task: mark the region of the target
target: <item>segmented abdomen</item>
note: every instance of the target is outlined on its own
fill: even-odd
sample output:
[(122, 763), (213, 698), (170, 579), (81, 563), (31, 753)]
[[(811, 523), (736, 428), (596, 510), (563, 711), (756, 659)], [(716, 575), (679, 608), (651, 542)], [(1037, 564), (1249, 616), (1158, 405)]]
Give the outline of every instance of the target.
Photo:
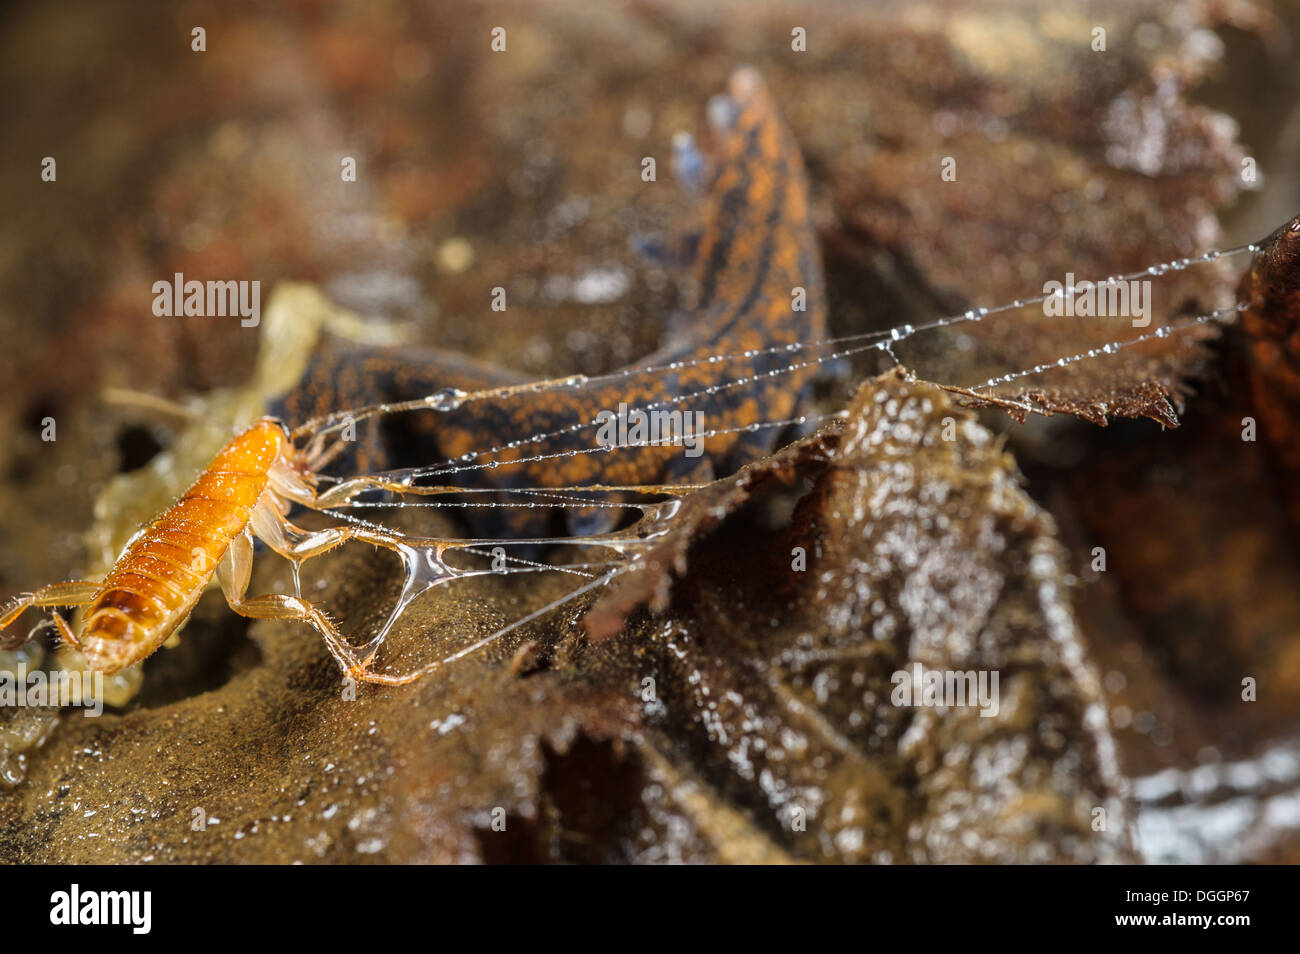
[(267, 484), (269, 469), (281, 454), (287, 437), (280, 423), (265, 418), (231, 440), (179, 501), (134, 537), (105, 578), (82, 623), (79, 639), (93, 669), (111, 673), (142, 660), (155, 650), (189, 614), (231, 542), (245, 527)]

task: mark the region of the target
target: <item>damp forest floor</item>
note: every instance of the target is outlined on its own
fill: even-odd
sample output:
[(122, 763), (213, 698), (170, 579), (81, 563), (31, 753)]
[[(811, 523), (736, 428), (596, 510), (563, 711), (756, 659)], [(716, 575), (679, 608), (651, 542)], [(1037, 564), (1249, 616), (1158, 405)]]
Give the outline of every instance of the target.
[[(176, 645), (149, 658), (135, 698), (98, 718), (0, 709), (0, 860), (11, 862), (1031, 862), (1300, 860), (1300, 819), (1285, 810), (1300, 789), (1300, 535), (1263, 445), (1240, 441), (1250, 411), (1233, 327), (1147, 359), (1101, 364), (1077, 378), (1089, 399), (1158, 379), (1180, 426), (1120, 417), (1098, 427), (1087, 409), (1019, 422), (995, 409), (973, 410), (924, 382), (966, 384), (1081, 349), (1037, 317), (917, 341), (897, 356), (920, 380), (867, 361), (840, 370), (811, 400), (846, 416), (689, 498), (646, 569), (411, 687), (343, 689), (335, 663), (307, 627), (239, 619), (207, 592)], [(692, 222), (692, 197), (667, 174), (674, 132), (705, 134), (706, 103), (739, 64), (756, 66), (804, 154), (826, 275), (832, 335), (862, 334), (1038, 293), (1047, 279), (1117, 274), (1261, 237), (1300, 208), (1294, 173), (1242, 190), (1239, 159), (1297, 170), (1297, 81), (1272, 37), (1300, 24), (1294, 5), (1216, 13), (1163, 2), (1096, 3), (1087, 16), (1023, 5), (913, 3), (869, 9), (821, 5), (498, 3), (393, 7), (90, 3), (10, 5), (0, 22), (8, 142), (0, 170), (7, 219), (0, 238), (0, 593), (90, 572), (96, 499), (120, 474), (147, 472), (184, 432), (177, 418), (104, 401), (105, 388), (127, 388), (181, 402), (203, 394), (243, 395), (266, 341), (236, 320), (154, 318), (147, 289), (175, 273), (277, 282), (313, 282), (331, 302), (404, 326), (418, 343), (535, 378), (622, 368), (671, 339), (682, 288), (630, 239), (678, 234)], [(402, 616), (389, 651), (417, 665), (514, 619), (564, 584), (541, 576), (523, 583), (484, 579), (438, 590)], [(356, 633), (382, 622), (399, 586), (392, 556), (350, 546), (312, 566), (308, 583)], [(1002, 674), (998, 714), (893, 706), (891, 674), (910, 664)], [(1203, 311), (1240, 274), (1228, 268), (1185, 276), (1178, 313)], [(288, 567), (261, 556), (253, 591), (286, 592)], [(972, 186), (937, 188), (939, 160), (953, 153)], [(1104, 75), (1086, 41), (1096, 20), (1109, 30)], [(58, 156), (58, 182), (41, 187), (34, 173), (41, 155)], [(339, 182), (340, 156), (359, 156), (357, 183)], [(188, 50), (192, 23), (207, 23), (208, 51)], [(791, 25), (807, 28), (809, 52), (791, 54)], [(639, 177), (645, 155), (661, 159), (651, 189)], [(508, 53), (489, 50), (495, 25), (507, 26)], [(512, 295), (504, 313), (486, 307), (500, 284)], [(791, 567), (794, 549), (814, 555), (813, 573)], [(951, 418), (963, 440), (931, 441)], [(588, 609), (615, 635), (592, 638)]]

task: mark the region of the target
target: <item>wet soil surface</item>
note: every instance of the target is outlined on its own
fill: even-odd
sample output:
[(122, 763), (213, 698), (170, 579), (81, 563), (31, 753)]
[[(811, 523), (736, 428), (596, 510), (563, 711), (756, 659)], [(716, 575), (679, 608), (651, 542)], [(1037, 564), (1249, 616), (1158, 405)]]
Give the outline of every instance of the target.
[[(808, 408), (846, 416), (688, 497), (644, 569), (411, 687), (350, 687), (309, 628), (236, 618), (216, 591), (205, 594), (179, 642), (146, 661), (137, 693), (102, 716), (0, 708), (0, 860), (25, 862), (802, 861), (1295, 861), (1300, 842), (1297, 693), (1300, 689), (1300, 567), (1287, 487), (1265, 441), (1242, 441), (1242, 419), (1253, 414), (1239, 331), (1212, 328), (1036, 383), (1040, 404), (1066, 413), (1021, 424), (997, 410), (973, 411), (929, 382), (966, 385), (1108, 342), (1116, 330), (1044, 324), (1042, 312), (902, 342), (897, 355), (915, 376), (864, 359), (821, 385)], [(691, 288), (633, 240), (698, 229), (698, 201), (669, 175), (673, 133), (690, 130), (707, 147), (707, 103), (742, 63), (760, 71), (807, 164), (834, 335), (882, 330), (1039, 292), (1045, 280), (1116, 274), (1260, 237), (1300, 207), (1293, 171), (1243, 192), (1242, 159), (1294, 171), (1296, 81), (1272, 41), (1285, 27), (1251, 4), (1191, 14), (1181, 3), (1106, 3), (1082, 13), (936, 3), (878, 7), (719, 4), (334, 6), (86, 3), (6, 9), (0, 61), (8, 103), (0, 261), (0, 589), (7, 594), (101, 569), (104, 543), (156, 510), (206, 462), (211, 441), (174, 416), (104, 402), (104, 388), (126, 388), (196, 405), (224, 428), (258, 410), (338, 328), (287, 343), (233, 320), (155, 318), (151, 285), (174, 274), (278, 284), (310, 281), (332, 303), (400, 325), (412, 343), (529, 378), (616, 369), (675, 339)], [(438, 589), (409, 610), (391, 637), (389, 659), (418, 663), (455, 650), (563, 589), (564, 581), (508, 577)], [(393, 557), (358, 546), (322, 559), (307, 583), (354, 633), (382, 622), (401, 581)], [(997, 708), (895, 705), (895, 673), (913, 667), (999, 674)], [(1204, 312), (1235, 287), (1240, 261), (1174, 275), (1155, 307), (1166, 320)], [(265, 554), (254, 571), (254, 592), (287, 592), (288, 568)], [(130, 488), (131, 505), (94, 506), (110, 488)], [(957, 182), (939, 183), (945, 156), (957, 156)], [(38, 179), (45, 155), (57, 157), (57, 182)], [(657, 182), (641, 179), (643, 157), (658, 157)], [(495, 286), (509, 290), (507, 311), (489, 308)], [(1107, 52), (1090, 49), (1094, 26), (1107, 28)], [(346, 156), (357, 158), (357, 182), (339, 179)], [(206, 27), (206, 52), (191, 51), (193, 27)], [(507, 52), (490, 49), (495, 26), (506, 27)], [(790, 49), (795, 27), (807, 30), (807, 53)]]

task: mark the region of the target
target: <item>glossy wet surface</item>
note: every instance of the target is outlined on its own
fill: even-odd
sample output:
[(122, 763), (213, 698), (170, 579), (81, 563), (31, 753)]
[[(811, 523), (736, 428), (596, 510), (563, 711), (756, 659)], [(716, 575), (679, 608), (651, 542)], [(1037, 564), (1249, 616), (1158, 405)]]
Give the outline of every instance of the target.
[[(1253, 411), (1231, 337), (1211, 352), (1186, 340), (1131, 351), (1054, 381), (1061, 408), (1096, 417), (1098, 400), (1138, 415), (1186, 401), (1183, 428), (966, 419), (943, 395), (891, 377), (863, 394), (842, 435), (814, 439), (701, 499), (673, 553), (686, 567), (623, 594), (600, 641), (572, 606), (425, 684), (346, 697), (333, 662), (306, 628), (240, 621), (209, 593), (179, 647), (157, 654), (133, 703), (100, 719), (4, 710), (5, 777), (27, 779), (0, 799), (0, 853), (13, 860), (1091, 860), (1107, 858), (1290, 860), (1296, 848), (1289, 753), (1299, 679), (1295, 540), (1265, 443), (1242, 444), (1240, 419)], [(5, 87), (33, 90), (13, 135), (60, 156), (58, 191), (18, 188), (4, 242), (3, 313), (17, 330), (1, 359), (5, 593), (93, 568), (82, 546), (95, 498), (119, 467), (119, 435), (143, 424), (174, 456), (158, 455), (124, 498), (151, 515), (179, 491), (238, 419), (296, 382), (313, 348), (307, 318), (277, 324), (283, 339), (258, 372), (259, 331), (150, 316), (148, 286), (173, 274), (262, 280), (264, 307), (277, 280), (317, 281), (335, 304), (401, 321), (420, 347), (461, 352), (524, 378), (615, 370), (684, 339), (672, 318), (695, 294), (688, 280), (628, 248), (631, 236), (697, 227), (700, 202), (667, 175), (673, 133), (685, 128), (707, 143), (706, 103), (740, 62), (758, 66), (808, 165), (834, 335), (889, 329), (1037, 293), (1047, 279), (1116, 274), (1260, 237), (1222, 232), (1217, 221), (1237, 193), (1242, 144), (1189, 96), (1211, 64), (1204, 33), (1162, 5), (1123, 5), (1112, 16), (1151, 24), (1149, 53), (1115, 45), (1103, 81), (1088, 81), (1087, 23), (1024, 13), (766, 11), (743, 22), (683, 6), (657, 17), (511, 7), (390, 19), (346, 8), (339, 15), (237, 13), (196, 62), (171, 17), (88, 4), (104, 22), (70, 31), (38, 10), (10, 12)], [(931, 380), (967, 385), (1112, 341), (1116, 328), (1044, 326), (1041, 314), (902, 340), (896, 354)], [(572, 584), (541, 576), (463, 581), (410, 608), (392, 637), (393, 662), (419, 662), (494, 630)], [(1005, 673), (998, 717), (890, 706), (890, 672), (916, 660)], [(395, 558), (357, 548), (328, 559), (308, 580), (355, 633), (379, 626), (399, 588)], [(177, 399), (229, 387), (202, 408), (221, 423), (204, 438), (164, 415), (104, 406), (100, 386), (130, 387)], [(1213, 310), (1236, 274), (1211, 268), (1170, 275), (1168, 315)], [(1251, 118), (1272, 98), (1253, 91), (1229, 104), (1266, 158), (1270, 125)], [(876, 367), (867, 363), (815, 407), (835, 411)], [(484, 39), (499, 16), (510, 28), (511, 53), (494, 58)], [(264, 560), (254, 589), (285, 591), (288, 570)], [(802, 60), (783, 41), (797, 16), (815, 42)], [(128, 64), (99, 41), (117, 30), (140, 47)], [(1007, 430), (1029, 494), (985, 425)], [(933, 442), (935, 419), (961, 419), (962, 442)], [(461, 532), (454, 517), (411, 512), (396, 519)], [(339, 157), (361, 155), (354, 189), (338, 182)], [(119, 504), (103, 515), (119, 534), (140, 520)], [(958, 154), (958, 182), (938, 182), (938, 160)], [(661, 159), (653, 189), (639, 177), (644, 155)], [(1241, 679), (1258, 678), (1258, 702), (1241, 702)], [(510, 292), (505, 313), (488, 308), (496, 285)], [(0, 181), (28, 182), (26, 155)], [(57, 442), (38, 439), (46, 416), (58, 419)], [(1106, 573), (1089, 571), (1095, 546), (1107, 552)], [(792, 571), (792, 548), (803, 545), (809, 568)], [(1176, 382), (1203, 371), (1195, 397)]]

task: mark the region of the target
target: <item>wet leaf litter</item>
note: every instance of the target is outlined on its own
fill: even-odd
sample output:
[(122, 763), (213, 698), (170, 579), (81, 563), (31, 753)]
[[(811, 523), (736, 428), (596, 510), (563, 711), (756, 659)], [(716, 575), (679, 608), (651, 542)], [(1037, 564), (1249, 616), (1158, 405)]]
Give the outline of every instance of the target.
[[(649, 822), (637, 833), (646, 845), (645, 854), (635, 856), (645, 858), (656, 857), (654, 851), (662, 851), (665, 857), (715, 857), (719, 853), (735, 858), (809, 857), (812, 839), (805, 840), (795, 839), (792, 831), (788, 831), (785, 818), (791, 806), (807, 806), (835, 805), (846, 809), (842, 814), (853, 822), (834, 829), (833, 836), (828, 836), (830, 846), (828, 854), (825, 848), (828, 838), (817, 838), (818, 852), (812, 852), (810, 856), (843, 857), (873, 857), (883, 861), (886, 857), (902, 861), (908, 854), (891, 841), (884, 829), (896, 828), (901, 816), (897, 814), (889, 815), (886, 824), (874, 826), (863, 819), (870, 811), (889, 813), (889, 799), (888, 771), (882, 780), (856, 766), (844, 769), (843, 774), (835, 777), (844, 779), (849, 789), (837, 789), (823, 777), (820, 784), (811, 784), (806, 777), (802, 777), (797, 767), (792, 767), (787, 775), (777, 774), (778, 779), (785, 782), (784, 786), (776, 786), (773, 792), (762, 780), (771, 778), (771, 765), (791, 766), (800, 760), (796, 757), (797, 744), (791, 747), (793, 738), (777, 737), (775, 741), (759, 731), (748, 744), (752, 746), (761, 740), (766, 754), (750, 761), (751, 765), (763, 764), (770, 770), (768, 775), (759, 774), (759, 781), (746, 780), (744, 764), (721, 759), (720, 754), (734, 752), (729, 746), (746, 742), (735, 743), (737, 732), (732, 721), (736, 711), (748, 712), (749, 697), (760, 696), (761, 703), (755, 703), (760, 711), (776, 706), (778, 714), (771, 726), (792, 724), (804, 734), (811, 731), (789, 712), (794, 712), (802, 716), (814, 714), (809, 707), (794, 706), (783, 716), (777, 702), (786, 702), (786, 696), (779, 692), (763, 693), (753, 686), (755, 675), (747, 671), (734, 660), (712, 663), (724, 670), (739, 668), (738, 674), (725, 671), (715, 673), (705, 682), (710, 692), (703, 695), (689, 696), (691, 681), (699, 672), (708, 672), (697, 667), (685, 673), (687, 688), (675, 688), (677, 695), (693, 700), (697, 711), (704, 714), (701, 719), (705, 728), (702, 734), (694, 724), (681, 728), (681, 738), (671, 733), (673, 744), (648, 746), (642, 741), (642, 737), (664, 729), (655, 727), (646, 717), (640, 697), (641, 680), (632, 679), (633, 686), (629, 689), (627, 677), (613, 680), (612, 686), (595, 675), (601, 671), (600, 658), (589, 659), (587, 655), (598, 651), (589, 648), (580, 635), (575, 620), (561, 619), (554, 634), (547, 634), (537, 642), (541, 644), (534, 656), (524, 651), (513, 670), (522, 686), (532, 685), (532, 692), (541, 692), (540, 687), (549, 687), (555, 695), (542, 694), (537, 700), (551, 698), (555, 706), (537, 704), (539, 713), (529, 713), (530, 717), (535, 715), (540, 722), (526, 720), (529, 724), (514, 730), (509, 729), (504, 710), (500, 721), (492, 721), (489, 710), (494, 707), (482, 701), (482, 691), (469, 692), (462, 696), (464, 706), (446, 719), (433, 720), (438, 723), (432, 730), (440, 739), (461, 732), (473, 732), (472, 726), (477, 722), (484, 733), (478, 739), (500, 739), (498, 732), (513, 736), (519, 740), (517, 746), (506, 746), (507, 751), (498, 753), (504, 760), (493, 764), (502, 769), (503, 778), (496, 779), (493, 787), (476, 791), (473, 780), (462, 779), (466, 772), (455, 769), (458, 760), (445, 751), (441, 753), (445, 758), (442, 770), (438, 770), (422, 753), (417, 758), (419, 765), (432, 773), (431, 777), (443, 780), (443, 787), (433, 789), (433, 795), (428, 788), (421, 789), (415, 779), (408, 776), (404, 779), (413, 785), (415, 789), (408, 789), (397, 783), (386, 792), (419, 791), (430, 798), (422, 803), (419, 798), (403, 802), (401, 807), (388, 809), (387, 813), (374, 805), (367, 806), (371, 811), (358, 811), (347, 816), (344, 827), (334, 828), (319, 819), (327, 809), (309, 801), (304, 803), (303, 817), (309, 817), (321, 824), (320, 838), (313, 835), (312, 845), (325, 848), (326, 852), (318, 857), (346, 857), (350, 851), (355, 856), (373, 855), (380, 857), (393, 857), (405, 849), (393, 846), (392, 832), (406, 833), (406, 827), (415, 825), (407, 811), (408, 806), (419, 804), (442, 804), (448, 808), (448, 814), (456, 823), (432, 821), (423, 830), (423, 836), (412, 835), (415, 840), (407, 845), (413, 851), (425, 850), (430, 857), (452, 857), (439, 852), (465, 851), (465, 857), (498, 857), (491, 853), (506, 848), (511, 852), (541, 851), (545, 857), (566, 857), (563, 852), (577, 852), (582, 850), (573, 846), (585, 843), (583, 837), (565, 838), (565, 834), (588, 831), (598, 832), (601, 837), (586, 836), (585, 844), (600, 844), (608, 851), (610, 845), (619, 846), (617, 852), (639, 844), (636, 837), (624, 834), (631, 819), (638, 820), (644, 817), (658, 818), (661, 826), (680, 827), (680, 820), (685, 817), (695, 825), (691, 837), (674, 842), (671, 838), (650, 837), (656, 831), (654, 821)], [(280, 842), (275, 836), (267, 837), (270, 831), (285, 832), (292, 822), (283, 818), (291, 813), (287, 810), (273, 816), (249, 816), (249, 811), (256, 811), (251, 804), (241, 812), (237, 807), (225, 812), (212, 812), (214, 816), (226, 815), (211, 830), (221, 832), (221, 828), (231, 816), (240, 820), (239, 826), (233, 829), (228, 841), (223, 841), (229, 851), (238, 851), (243, 845), (261, 843), (265, 848)], [(1057, 806), (1053, 812), (1044, 812), (1044, 816), (1051, 816), (1051, 823), (1030, 819), (1031, 823), (1043, 825), (1047, 834), (1038, 839), (1027, 839), (1013, 847), (1018, 850), (1026, 850), (1033, 845), (1035, 852), (1062, 850), (1062, 845), (1073, 844), (1073, 839), (1079, 835), (1076, 815)], [(350, 739), (354, 750), (370, 745), (380, 745), (374, 741), (374, 736), (395, 739), (398, 735), (397, 725), (403, 725), (403, 719), (394, 712), (384, 713), (393, 718), (379, 719), (367, 728), (375, 730), (373, 735), (360, 736), (361, 726), (354, 726), (355, 731), (349, 733), (343, 723), (355, 716), (355, 710), (340, 708), (333, 718), (325, 720), (329, 728), (340, 733), (338, 740), (341, 746), (338, 751), (345, 750)], [(722, 622), (711, 628), (708, 633), (684, 628), (679, 632), (662, 634), (672, 654), (682, 651), (683, 643), (689, 644), (686, 652), (696, 643), (704, 643), (713, 633), (713, 638), (725, 640), (742, 636), (746, 630), (732, 623), (736, 615), (733, 607), (730, 612), (718, 615)], [(376, 785), (375, 778), (385, 776), (382, 768), (369, 772), (361, 772), (344, 781), (336, 774), (343, 765), (350, 774), (354, 765), (360, 764), (363, 769), (367, 760), (363, 754), (349, 761), (340, 760), (328, 762), (319, 767), (320, 774), (315, 783), (337, 793), (347, 790), (348, 782), (354, 782), (357, 786)], [(339, 571), (330, 576), (347, 581), (353, 574), (358, 582), (358, 592), (353, 596), (362, 615), (373, 611), (367, 605), (374, 600), (374, 593), (367, 594), (366, 585), (374, 586), (377, 580), (385, 579), (385, 575), (367, 571), (367, 561), (358, 559), (354, 564), (349, 557)], [(629, 801), (641, 807), (634, 809), (630, 807), (625, 811), (600, 813), (595, 806), (599, 800), (591, 797), (589, 791), (584, 791), (584, 780), (599, 774), (604, 782), (628, 794)], [(508, 817), (521, 819), (520, 823), (514, 826), (515, 835), (523, 835), (517, 840), (509, 836), (494, 842), (489, 839), (496, 834), (490, 827), (491, 810), (497, 803), (488, 804), (494, 796), (498, 798)], [(1081, 800), (1100, 798), (1099, 791), (1104, 793), (1106, 786), (1115, 784), (1115, 780), (1105, 781), (1105, 772), (1100, 771), (1101, 782), (1096, 778), (1084, 781), (1083, 774), (1076, 780)], [(518, 610), (508, 597), (486, 593), (480, 598), (484, 607), (498, 613), (502, 620)], [(328, 734), (309, 733), (304, 720), (302, 731), (308, 734), (295, 736), (292, 743), (286, 742), (284, 748), (301, 746), (303, 751), (311, 751), (313, 743), (319, 746), (330, 746)], [(710, 574), (726, 561), (715, 559), (690, 561), (695, 579), (702, 587), (710, 578)], [(527, 773), (530, 769), (535, 773), (532, 788), (525, 782), (512, 799), (501, 795), (503, 789), (509, 789), (506, 779), (517, 780), (512, 769)], [(268, 749), (255, 746), (250, 750), (256, 753), (255, 764), (259, 764), (263, 759), (283, 765), (288, 753), (273, 745)], [(1094, 740), (1073, 738), (1074, 748), (1067, 747), (1072, 759), (1080, 757), (1078, 752), (1093, 752), (1086, 758), (1101, 764)], [(428, 632), (445, 631), (450, 613), (444, 608), (438, 616), (423, 621), (412, 616), (411, 623), (416, 629), (425, 623)], [(844, 720), (853, 728), (863, 719), (864, 706), (851, 695), (845, 706)], [(621, 636), (609, 643), (609, 650), (602, 647), (599, 651), (613, 651), (614, 647), (620, 647), (623, 653), (636, 654), (642, 644), (625, 636)], [(1072, 716), (1057, 716), (1067, 724), (1081, 712), (1087, 712), (1089, 691), (1086, 687), (1077, 687), (1073, 690), (1083, 701), (1076, 701)], [(270, 652), (270, 642), (255, 631), (252, 636), (264, 655), (260, 665), (271, 665), (274, 659), (284, 659)], [(749, 646), (750, 651), (758, 654), (753, 666), (766, 677), (768, 668), (765, 645)], [(446, 708), (447, 699), (430, 700), (424, 697), (419, 704), (419, 712), (454, 711)], [(438, 800), (440, 796), (446, 796), (449, 790), (462, 791), (466, 797), (453, 809)], [(822, 751), (817, 746), (832, 745), (836, 737), (826, 726), (821, 726), (822, 735), (812, 746), (814, 752)], [(903, 386), (906, 382), (887, 379), (875, 384), (878, 393)], [(749, 521), (734, 521), (729, 525), (732, 532), (741, 535), (752, 532), (746, 529)], [(117, 751), (120, 758), (132, 753), (139, 755), (144, 751), (123, 740), (124, 747)], [(722, 707), (724, 711), (712, 722), (706, 700)], [(723, 691), (721, 700), (712, 693), (719, 692), (723, 686), (733, 687), (729, 690), (740, 697), (743, 702), (736, 702)], [(942, 837), (937, 835), (926, 841), (934, 846), (931, 850), (938, 852), (944, 851)], [(388, 751), (388, 757), (400, 760), (410, 756), (404, 749), (396, 748)], [(1031, 766), (1023, 771), (1030, 776), (1041, 771), (1041, 764), (1036, 769), (1032, 758), (1020, 764)], [(459, 677), (448, 676), (453, 686), (463, 681), (472, 681), (477, 678), (468, 673)], [(855, 783), (871, 788), (874, 798), (851, 790)], [(146, 718), (154, 710), (144, 709), (127, 716), (126, 720)], [(563, 682), (572, 675), (578, 685), (561, 688), (554, 686), (557, 680)], [(723, 765), (739, 764), (735, 772), (708, 766), (715, 761)], [(195, 798), (203, 785), (186, 787), (185, 797)], [(933, 767), (933, 752), (929, 761), (918, 752), (920, 762), (929, 772)], [(89, 757), (82, 768), (94, 771), (94, 766), (100, 762), (99, 758)], [(349, 584), (345, 582), (340, 585), (340, 594), (347, 603)], [(1028, 366), (1024, 361), (1004, 365), (1003, 370)], [(334, 692), (336, 686), (322, 684), (317, 687), (324, 692)], [(646, 634), (644, 645), (654, 647), (653, 634)], [(312, 657), (310, 652), (297, 664), (311, 668), (307, 660)], [(479, 672), (482, 679), (487, 679), (493, 674), (489, 668)], [(844, 592), (844, 599), (849, 602), (861, 595)], [(163, 777), (180, 781), (174, 771), (163, 773)], [(1091, 857), (1087, 851), (1097, 849), (1095, 842), (1090, 849), (1084, 849), (1078, 857)], [(856, 747), (870, 751), (870, 743), (858, 741)], [(670, 616), (657, 618), (658, 623), (672, 622), (673, 618), (670, 610)], [(512, 702), (520, 704), (521, 698), (508, 689)], [(777, 528), (771, 531), (776, 534), (793, 532), (788, 528)], [(217, 778), (207, 778), (209, 786), (221, 785)], [(549, 854), (535, 846), (539, 844), (550, 845)], [(235, 677), (239, 679), (253, 678), (254, 671)], [(1039, 612), (1052, 604), (1050, 600), (1039, 604)], [(193, 857), (199, 857), (202, 849), (196, 843)], [(853, 614), (862, 612), (860, 607), (849, 611), (850, 619), (855, 618)], [(823, 685), (830, 679), (823, 671), (821, 681)], [(249, 726), (255, 737), (257, 720)], [(262, 780), (260, 771), (254, 770), (250, 774)], [(985, 651), (996, 652), (996, 646), (985, 646)], [(676, 712), (679, 716), (693, 709), (689, 705), (685, 710)], [(1123, 837), (1117, 835), (1115, 843), (1122, 845)], [(282, 713), (283, 718), (292, 721), (290, 713)], [(559, 640), (550, 640), (549, 635), (561, 635)], [(1000, 301), (1001, 297), (992, 297), (985, 301)], [(329, 681), (327, 673), (321, 673), (325, 683)], [(228, 685), (217, 690), (223, 696)], [(299, 687), (303, 685), (300, 677), (296, 683), (290, 682)], [(664, 692), (673, 692), (674, 688), (671, 684)], [(239, 714), (250, 714), (242, 706)], [(947, 652), (956, 652), (958, 648), (948, 647)], [(458, 787), (463, 780), (467, 783), (464, 789)], [(1058, 673), (1050, 678), (1058, 680), (1062, 678)], [(365, 704), (379, 704), (367, 698)], [(739, 707), (733, 711), (727, 711), (727, 706)], [(750, 725), (750, 720), (744, 719), (741, 725)], [(315, 812), (307, 810), (309, 805), (319, 810)], [(452, 834), (450, 828), (460, 832), (459, 836)], [(283, 647), (276, 646), (276, 652), (283, 652)], [(336, 811), (329, 818), (336, 818), (340, 812)], [(277, 634), (277, 639), (283, 639), (285, 633)], [(749, 631), (758, 632), (762, 630), (751, 627)], [(907, 845), (915, 852), (916, 844)], [(234, 743), (236, 738), (230, 737), (227, 742)], [(591, 767), (598, 767), (601, 771), (593, 772)], [(1144, 259), (1132, 264), (1138, 264), (1151, 259)], [(612, 798), (606, 791), (601, 796)], [(900, 394), (897, 399), (907, 403)], [(777, 677), (776, 681), (779, 685), (783, 680)], [(590, 789), (590, 782), (586, 781), (586, 788)], [(610, 804), (624, 804), (613, 800)], [(1001, 849), (1011, 851), (1004, 844)], [(818, 825), (819, 830), (830, 830)], [(725, 593), (725, 589), (719, 589), (718, 593)], [(269, 683), (262, 686), (269, 690)], [(1115, 850), (1112, 844), (1107, 850)], [(403, 816), (400, 821), (394, 816)], [(449, 772), (452, 781), (448, 783)]]

